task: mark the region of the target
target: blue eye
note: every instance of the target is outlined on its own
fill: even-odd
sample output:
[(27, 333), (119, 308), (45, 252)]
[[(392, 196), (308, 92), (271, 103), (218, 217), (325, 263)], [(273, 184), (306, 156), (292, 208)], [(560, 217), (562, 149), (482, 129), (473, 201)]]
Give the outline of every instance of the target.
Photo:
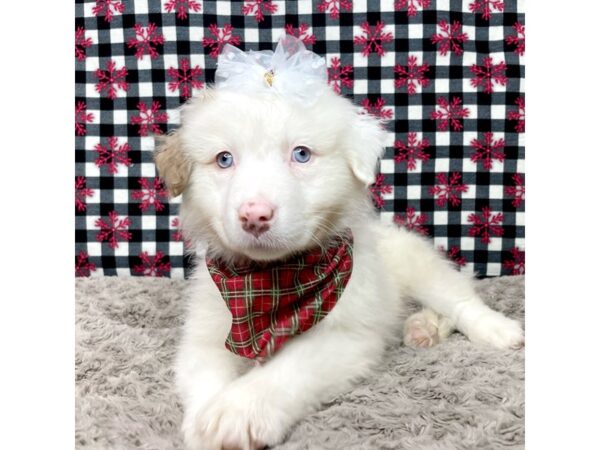
[(298, 146), (293, 149), (292, 155), (292, 159), (297, 162), (300, 163), (306, 163), (310, 160), (311, 156), (311, 151), (306, 147), (302, 146)]
[(219, 167), (224, 168), (229, 168), (233, 163), (233, 156), (231, 153), (227, 152), (220, 152), (216, 157), (216, 161)]

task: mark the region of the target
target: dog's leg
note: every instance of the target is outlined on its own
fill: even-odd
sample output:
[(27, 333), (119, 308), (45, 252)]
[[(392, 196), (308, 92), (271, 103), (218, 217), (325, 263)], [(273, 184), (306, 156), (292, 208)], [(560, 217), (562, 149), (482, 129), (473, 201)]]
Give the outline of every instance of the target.
[(380, 356), (385, 346), (380, 335), (355, 333), (343, 330), (316, 330), (294, 338), (278, 351), (272, 359), (263, 365), (256, 367), (231, 383), (214, 399), (203, 413), (200, 428), (206, 441), (211, 442), (212, 448), (259, 449), (282, 441), (294, 423), (307, 415), (322, 403), (349, 389), (352, 382), (368, 373), (369, 368)]
[(441, 315), (429, 308), (424, 308), (423, 310), (411, 315), (404, 324), (404, 335), (403, 340), (406, 345), (412, 347), (419, 347), (423, 348), (430, 347), (437, 344), (448, 337), (455, 329), (453, 322), (448, 318)]
[(387, 227), (382, 232), (379, 250), (387, 266), (391, 270), (398, 289), (405, 294), (412, 297), (441, 315), (449, 319), (450, 326), (454, 326), (473, 342), (492, 345), (498, 348), (508, 348), (521, 346), (524, 340), (522, 326), (516, 321), (508, 318), (487, 306), (475, 291), (471, 277), (457, 271), (429, 242), (417, 235), (404, 230)]

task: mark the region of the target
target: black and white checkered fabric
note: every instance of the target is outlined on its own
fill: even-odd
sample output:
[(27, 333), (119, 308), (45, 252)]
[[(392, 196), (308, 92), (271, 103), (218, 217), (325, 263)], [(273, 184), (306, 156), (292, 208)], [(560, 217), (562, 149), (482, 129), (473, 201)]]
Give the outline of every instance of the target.
[[(76, 275), (159, 275), (183, 278), (190, 264), (177, 228), (179, 198), (168, 201), (158, 179), (152, 156), (154, 142), (151, 132), (165, 132), (178, 126), (177, 109), (190, 93), (213, 81), (218, 50), (224, 40), (247, 50), (271, 49), (286, 30), (304, 39), (308, 48), (326, 58), (332, 85), (371, 113), (389, 117), (390, 142), (380, 166), (382, 174), (373, 188), (375, 205), (381, 210), (381, 220), (408, 227), (432, 237), (434, 244), (463, 266), (462, 271), (474, 271), (480, 276), (524, 273), (524, 21), (522, 0), (406, 0), (270, 1), (100, 0), (76, 2)], [(443, 115), (446, 108), (453, 109), (449, 120)]]

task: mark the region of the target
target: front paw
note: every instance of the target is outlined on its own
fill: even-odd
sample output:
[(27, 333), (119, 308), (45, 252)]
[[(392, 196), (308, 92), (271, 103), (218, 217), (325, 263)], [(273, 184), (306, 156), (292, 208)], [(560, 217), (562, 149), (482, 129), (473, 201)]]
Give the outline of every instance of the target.
[(518, 321), (505, 317), (501, 313), (494, 311), (488, 311), (471, 324), (467, 333), (469, 339), (474, 342), (493, 346), (500, 349), (519, 348), (523, 347), (524, 343), (524, 334), (522, 326)]
[(195, 420), (190, 425), (184, 428), (184, 438), (187, 448), (195, 450), (254, 450), (261, 449), (268, 445), (275, 445), (283, 440), (291, 423), (289, 415), (282, 408), (277, 405), (275, 396), (266, 387), (262, 387), (237, 385), (233, 383), (227, 387), (211, 401), (207, 407), (195, 416)]

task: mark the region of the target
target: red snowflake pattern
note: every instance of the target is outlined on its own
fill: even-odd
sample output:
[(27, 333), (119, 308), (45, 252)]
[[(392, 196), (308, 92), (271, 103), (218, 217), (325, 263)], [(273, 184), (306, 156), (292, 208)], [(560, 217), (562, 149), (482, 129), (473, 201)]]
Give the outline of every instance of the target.
[(438, 34), (434, 34), (431, 38), (431, 42), (434, 44), (439, 44), (438, 50), (439, 50), (441, 56), (445, 56), (450, 50), (456, 55), (458, 56), (462, 55), (464, 51), (461, 45), (469, 39), (467, 33), (462, 33), (462, 24), (458, 21), (455, 20), (451, 25), (445, 20), (441, 20), (438, 25), (440, 31)]
[(124, 5), (121, 1), (109, 0), (96, 0), (96, 5), (92, 8), (92, 13), (96, 16), (104, 15), (104, 20), (107, 22), (111, 22), (116, 12), (117, 13), (123, 13), (125, 9)]
[(350, 77), (353, 72), (353, 68), (352, 65), (348, 65), (342, 66), (339, 58), (334, 56), (331, 60), (331, 67), (327, 69), (328, 71), (328, 84), (333, 86), (333, 90), (340, 95), (342, 86), (348, 88), (353, 88), (353, 79)]
[(451, 247), (447, 252), (443, 246), (438, 246), (438, 250), (446, 256), (450, 260), (460, 267), (465, 266), (467, 262), (465, 257), (460, 254), (460, 248), (456, 246)]
[(277, 11), (278, 7), (275, 3), (274, 5), (271, 0), (245, 0), (244, 4), (242, 7), (242, 13), (245, 15), (249, 15), (253, 14), (258, 23), (264, 20), (264, 14), (265, 12), (273, 14)]
[(115, 99), (117, 96), (117, 88), (127, 92), (129, 86), (125, 79), (128, 73), (127, 69), (123, 66), (123, 68), (116, 70), (116, 61), (112, 60), (108, 63), (106, 71), (102, 70), (99, 68), (96, 70), (95, 75), (99, 82), (94, 86), (97, 92), (102, 93), (105, 89), (109, 99)]
[(361, 102), (361, 106), (364, 108), (365, 112), (383, 120), (387, 120), (392, 119), (393, 113), (391, 108), (384, 108), (385, 102), (382, 97), (378, 97), (373, 103), (367, 98), (366, 98)]
[(202, 70), (197, 64), (194, 68), (190, 68), (190, 64), (188, 59), (182, 58), (179, 64), (179, 68), (170, 67), (167, 72), (172, 81), (169, 82), (169, 90), (173, 91), (180, 90), (180, 95), (185, 99), (191, 97), (193, 88), (198, 89), (203, 88), (204, 83), (198, 80), (202, 74)]
[(400, 77), (395, 80), (395, 87), (398, 88), (405, 86), (407, 86), (408, 95), (412, 95), (417, 93), (417, 84), (424, 88), (428, 86), (429, 81), (425, 76), (425, 72), (429, 71), (429, 65), (425, 63), (421, 65), (417, 65), (417, 57), (413, 55), (408, 57), (408, 66), (401, 66), (398, 64), (395, 65), (394, 72)]
[(86, 198), (94, 196), (94, 191), (86, 186), (87, 181), (85, 177), (81, 176), (78, 176), (75, 181), (75, 202), (77, 211), (84, 211), (87, 209)]
[(96, 264), (89, 262), (88, 255), (86, 251), (81, 251), (77, 257), (75, 267), (75, 277), (89, 277), (91, 274), (91, 272), (96, 270)]
[(445, 206), (447, 202), (453, 206), (458, 206), (461, 202), (460, 194), (468, 191), (468, 186), (461, 182), (461, 175), (459, 172), (455, 172), (450, 175), (449, 181), (445, 173), (440, 173), (436, 175), (437, 184), (429, 188), (429, 193), (434, 196), (438, 196), (435, 202), (440, 207)]
[(320, 12), (325, 13), (329, 12), (331, 19), (339, 19), (341, 9), (352, 11), (352, 0), (323, 0), (317, 7)]
[(383, 194), (388, 194), (392, 193), (392, 186), (383, 184), (385, 176), (382, 174), (378, 174), (374, 184), (370, 186), (370, 191), (372, 195), (375, 206), (379, 209), (383, 207), (384, 203)]
[(201, 4), (193, 0), (168, 0), (165, 6), (165, 10), (170, 13), (176, 11), (177, 11), (177, 18), (182, 19), (186, 19), (190, 10), (196, 12), (201, 12)]
[(150, 276), (159, 277), (168, 276), (171, 269), (171, 264), (167, 261), (163, 261), (165, 255), (161, 251), (157, 251), (155, 256), (148, 255), (148, 252), (144, 251), (138, 255), (142, 263), (135, 266), (134, 265), (133, 272), (145, 276)]
[(399, 214), (395, 215), (393, 220), (397, 225), (402, 226), (409, 230), (417, 232), (423, 235), (427, 235), (428, 233), (427, 229), (424, 225), (427, 221), (427, 217), (425, 214), (421, 214), (417, 215), (413, 207), (406, 208), (406, 215), (401, 215)]
[(508, 120), (516, 120), (517, 122), (514, 128), (516, 132), (525, 132), (525, 102), (524, 98), (520, 97), (516, 99), (515, 103), (518, 107), (517, 111), (513, 111), (509, 112), (507, 116)]
[(82, 27), (77, 27), (75, 34), (75, 55), (78, 61), (84, 61), (86, 58), (86, 53), (85, 49), (90, 47), (93, 43), (92, 38), (85, 38), (85, 32), (86, 30)]
[(502, 150), (505, 145), (505, 141), (503, 138), (493, 141), (493, 132), (486, 132), (484, 135), (484, 141), (482, 142), (474, 138), (469, 145), (476, 149), (470, 158), (472, 162), (476, 163), (482, 160), (484, 169), (489, 170), (493, 168), (493, 160), (495, 159), (502, 163), (506, 157)]
[(192, 241), (188, 239), (186, 239), (180, 227), (180, 222), (178, 217), (177, 217), (172, 220), (171, 225), (171, 226), (175, 228), (175, 230), (172, 235), (172, 239), (179, 242), (183, 241), (185, 249), (191, 249), (193, 246)]
[(141, 201), (139, 205), (141, 211), (145, 211), (153, 206), (157, 212), (164, 210), (164, 205), (161, 201), (161, 199), (168, 200), (168, 193), (164, 186), (162, 180), (157, 177), (152, 180), (152, 184), (150, 186), (150, 181), (146, 178), (139, 178), (138, 181), (141, 189), (132, 193), (132, 199)]
[(162, 131), (158, 123), (166, 123), (168, 120), (168, 114), (165, 112), (159, 112), (161, 105), (159, 101), (153, 101), (152, 105), (149, 109), (144, 102), (138, 103), (137, 107), (140, 113), (140, 114), (131, 118), (132, 125), (141, 125), (138, 132), (140, 136), (147, 136), (150, 131), (156, 134), (162, 134)]
[(524, 199), (525, 194), (525, 190), (524, 181), (520, 174), (513, 174), (512, 179), (516, 186), (505, 186), (505, 194), (510, 196), (514, 196), (512, 204), (515, 208), (519, 208)]
[(80, 136), (84, 136), (87, 132), (86, 127), (86, 123), (92, 123), (94, 119), (93, 113), (87, 113), (87, 104), (81, 101), (77, 101), (75, 108), (75, 129), (76, 135)]
[(429, 146), (429, 142), (425, 137), (420, 141), (418, 141), (416, 132), (409, 132), (407, 138), (407, 142), (396, 140), (394, 146), (397, 152), (394, 159), (398, 164), (406, 160), (407, 166), (407, 170), (415, 170), (417, 166), (416, 161), (418, 159), (424, 162), (428, 161), (430, 156), (424, 150)]
[(109, 217), (108, 222), (101, 218), (97, 219), (95, 222), (95, 226), (100, 229), (95, 239), (100, 242), (107, 241), (110, 248), (113, 249), (118, 248), (119, 244), (119, 239), (126, 241), (132, 240), (132, 233), (127, 230), (131, 222), (128, 216), (123, 219), (119, 219), (119, 216), (116, 211), (111, 211), (108, 215)]
[(440, 108), (433, 111), (430, 116), (432, 120), (437, 120), (437, 129), (440, 131), (444, 131), (448, 130), (449, 124), (454, 131), (462, 130), (463, 126), (460, 120), (469, 116), (470, 112), (468, 108), (462, 108), (462, 101), (457, 97), (454, 96), (450, 104), (445, 97), (439, 97), (436, 105)]
[(502, 213), (493, 214), (489, 207), (483, 207), (481, 216), (473, 213), (468, 216), (468, 222), (473, 224), (469, 231), (469, 235), (473, 237), (477, 236), (481, 236), (481, 242), (488, 245), (491, 241), (490, 235), (498, 236), (498, 237), (503, 235), (504, 231), (501, 225), (504, 217)]
[(519, 56), (523, 56), (525, 51), (525, 27), (517, 21), (513, 26), (516, 33), (516, 35), (507, 36), (506, 39), (507, 44), (516, 46), (514, 52), (518, 54)]
[(165, 41), (164, 36), (161, 34), (157, 33), (157, 26), (153, 23), (149, 23), (147, 27), (143, 27), (140, 23), (134, 26), (135, 33), (135, 37), (128, 40), (128, 48), (136, 48), (135, 55), (137, 59), (142, 59), (147, 53), (153, 59), (157, 58), (159, 54), (155, 47), (158, 45), (163, 45)]
[(469, 70), (476, 76), (471, 79), (471, 85), (474, 87), (484, 86), (483, 92), (490, 94), (494, 92), (493, 87), (494, 83), (504, 86), (508, 83), (508, 79), (505, 74), (507, 67), (504, 61), (499, 62), (498, 64), (494, 64), (492, 57), (487, 57), (483, 59), (483, 66), (478, 66), (474, 63)]
[(308, 30), (309, 30), (310, 26), (305, 23), (301, 23), (297, 29), (291, 24), (285, 24), (285, 30), (287, 34), (295, 37), (299, 39), (306, 45), (312, 45), (316, 43), (316, 38), (313, 34), (309, 34)]
[(109, 173), (114, 174), (118, 172), (118, 164), (122, 164), (128, 167), (130, 166), (132, 162), (127, 153), (130, 149), (129, 143), (126, 143), (119, 145), (118, 138), (113, 136), (108, 138), (108, 148), (99, 143), (95, 146), (95, 151), (98, 152), (98, 157), (95, 161), (95, 163), (98, 167), (107, 166)]
[(394, 5), (394, 10), (400, 10), (406, 8), (408, 17), (415, 16), (420, 7), (422, 9), (429, 7), (431, 0), (397, 0)]
[(525, 275), (525, 252), (519, 249), (519, 247), (514, 247), (511, 252), (512, 259), (506, 260), (502, 263), (503, 267), (510, 272), (511, 275)]
[(384, 44), (393, 41), (393, 34), (390, 32), (384, 32), (385, 23), (379, 20), (373, 27), (367, 22), (362, 23), (360, 27), (363, 31), (364, 36), (354, 36), (354, 45), (363, 45), (362, 55), (366, 57), (372, 52), (373, 52), (382, 57), (385, 53)]
[(204, 37), (202, 40), (202, 46), (211, 48), (210, 49), (209, 57), (217, 58), (225, 44), (228, 44), (236, 46), (240, 44), (241, 40), (239, 36), (233, 34), (233, 27), (229, 24), (225, 24), (222, 29), (215, 24), (211, 24), (208, 29), (210, 34), (214, 37)]
[(476, 0), (469, 4), (469, 9), (473, 14), (481, 13), (484, 20), (489, 20), (490, 16), (491, 16), (492, 8), (498, 11), (504, 11), (504, 2), (500, 0)]

